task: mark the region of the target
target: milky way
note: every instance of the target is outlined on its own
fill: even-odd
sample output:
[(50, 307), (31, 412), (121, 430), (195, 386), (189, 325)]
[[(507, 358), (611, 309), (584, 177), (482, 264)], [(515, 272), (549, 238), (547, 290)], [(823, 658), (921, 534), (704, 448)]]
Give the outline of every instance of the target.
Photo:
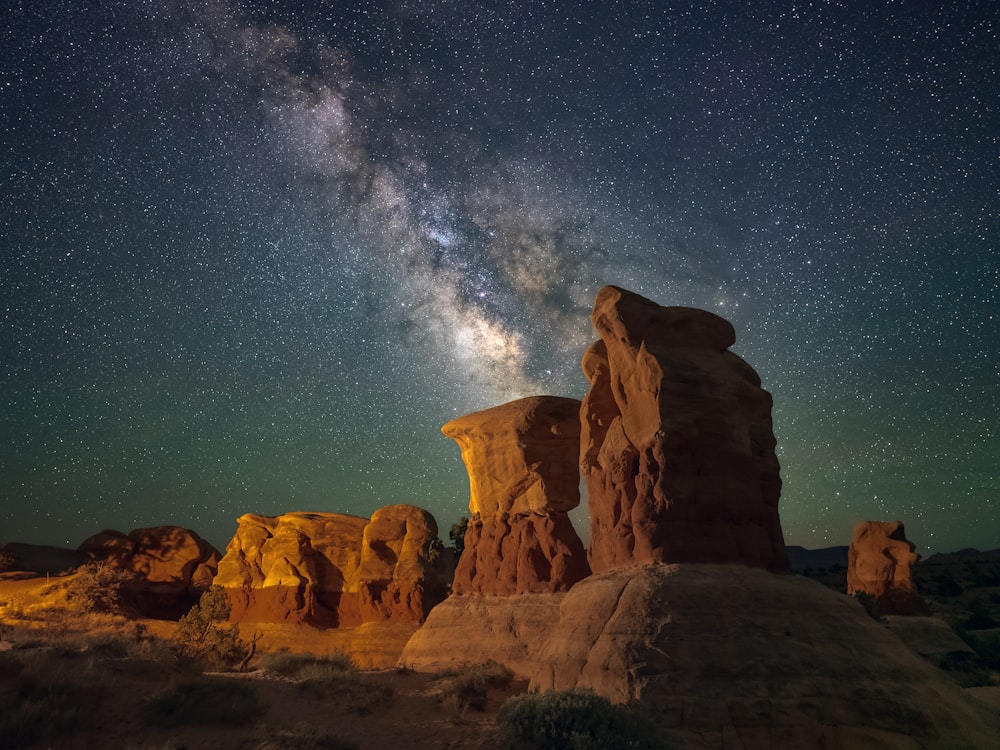
[(408, 502), (427, 507), (445, 528), (466, 510), (468, 483), (455, 446), (438, 432), (440, 425), (459, 414), (531, 394), (584, 395), (579, 359), (594, 335), (587, 316), (598, 288), (614, 282), (662, 303), (709, 308), (735, 323), (738, 352), (756, 368), (772, 395), (784, 486), (781, 509), (787, 542), (815, 547), (846, 543), (856, 520), (901, 518), (922, 551), (1000, 545), (1000, 359), (1000, 118), (997, 14), (984, 4), (738, 3), (694, 4), (646, 2), (472, 4), (458, 1), (338, 3), (105, 2), (89, 8), (75, 2), (18, 3), (0, 34), (2, 167), (0, 178), (0, 539), (74, 545), (97, 530), (179, 522), (223, 546), (241, 513), (325, 510), (367, 515), (385, 503)]

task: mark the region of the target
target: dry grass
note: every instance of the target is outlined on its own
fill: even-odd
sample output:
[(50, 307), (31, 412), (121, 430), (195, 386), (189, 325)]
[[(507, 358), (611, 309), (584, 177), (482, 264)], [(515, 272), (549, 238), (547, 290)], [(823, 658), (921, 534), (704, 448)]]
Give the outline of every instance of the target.
[(91, 723), (111, 691), (112, 677), (92, 658), (81, 652), (47, 647), (7, 651), (0, 655), (0, 671), (4, 676), (0, 693), (0, 747), (9, 748), (27, 747), (37, 742), (50, 742)]

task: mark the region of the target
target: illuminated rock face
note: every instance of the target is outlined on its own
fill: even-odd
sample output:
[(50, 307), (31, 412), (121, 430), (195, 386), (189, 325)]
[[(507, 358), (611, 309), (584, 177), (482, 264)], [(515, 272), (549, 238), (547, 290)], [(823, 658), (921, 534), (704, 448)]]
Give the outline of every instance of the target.
[(906, 539), (904, 525), (899, 521), (888, 522), (868, 521), (857, 524), (848, 554), (848, 570), (847, 574), (848, 594), (864, 594), (874, 598), (876, 611), (880, 614), (915, 615), (928, 613), (928, 607), (917, 592), (912, 579), (912, 568), (919, 559), (914, 545)]
[(271, 518), (248, 513), (238, 519), (239, 527), (219, 565), (215, 583), (226, 588), (232, 605), (231, 620), (238, 621), (307, 624), (319, 627), (348, 627), (385, 620), (421, 622), (429, 609), (444, 595), (430, 558), (433, 539), (437, 540), (437, 526), (429, 513), (410, 505), (394, 505), (377, 510), (371, 520), (337, 513), (289, 513)]
[(579, 400), (538, 395), (460, 417), (444, 425), (441, 432), (458, 442), (470, 479), (470, 510), (472, 515), (465, 538), (465, 549), (459, 561), (452, 587), (454, 593), (511, 594), (564, 591), (589, 573), (584, 548), (566, 513), (579, 504)]
[(221, 556), (219, 551), (193, 531), (179, 526), (159, 526), (137, 529), (127, 534), (112, 530), (105, 530), (86, 539), (78, 549), (83, 558), (94, 561), (106, 561), (134, 574), (136, 578), (132, 587), (140, 610), (148, 616), (178, 616), (187, 610), (212, 583)]
[(431, 608), (445, 597), (446, 589), (439, 577), (432, 560), (438, 540), (438, 531), (435, 519), (429, 512), (414, 506), (401, 504), (382, 508), (376, 511), (364, 529), (358, 578), (360, 616), (363, 622), (394, 621), (423, 622)]
[(590, 563), (595, 573), (655, 562), (738, 563), (775, 570), (788, 569), (777, 507), (781, 485), (771, 418), (772, 401), (752, 367), (727, 349), (736, 341), (733, 326), (716, 315), (696, 309), (661, 306), (629, 291), (609, 286), (598, 292), (591, 319), (601, 338), (584, 355), (582, 365), (591, 387), (582, 404), (581, 468), (586, 479), (591, 520)]
[(237, 621), (304, 623), (320, 626), (356, 625), (360, 623), (356, 578), (361, 556), (361, 542), (367, 519), (343, 514), (293, 512), (274, 517), (245, 514), (238, 519), (239, 526), (220, 564), (215, 583), (226, 588), (232, 606), (231, 619)]

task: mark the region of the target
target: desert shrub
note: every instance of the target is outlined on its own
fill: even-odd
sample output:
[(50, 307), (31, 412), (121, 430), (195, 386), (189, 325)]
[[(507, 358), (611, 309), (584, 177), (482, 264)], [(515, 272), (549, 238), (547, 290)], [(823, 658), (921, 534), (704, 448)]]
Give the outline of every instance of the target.
[(91, 723), (106, 693), (106, 681), (94, 673), (89, 663), (73, 664), (68, 669), (54, 654), (37, 652), (7, 655), (0, 666), (12, 689), (4, 691), (0, 704), (0, 747), (13, 749), (41, 742), (53, 742), (81, 727)]
[(296, 677), (307, 667), (315, 665), (322, 665), (332, 670), (344, 672), (357, 672), (357, 666), (349, 655), (341, 651), (335, 651), (323, 656), (317, 656), (309, 654), (293, 653), (286, 650), (263, 654), (260, 660), (261, 666), (266, 670), (289, 677)]
[(585, 690), (571, 690), (521, 694), (510, 698), (503, 705), (497, 715), (497, 723), (503, 740), (509, 750), (663, 750), (666, 746), (655, 725), (635, 709), (610, 703), (607, 699)]
[(10, 596), (5, 600), (0, 603), (4, 617), (9, 620), (23, 620), (28, 618), (29, 604), (27, 598), (22, 594), (16, 594)]
[(170, 642), (158, 637), (144, 636), (126, 641), (126, 656), (132, 659), (141, 661), (156, 662), (166, 665), (176, 662), (176, 656)]
[(210, 664), (227, 665), (235, 663), (243, 656), (245, 646), (239, 637), (239, 625), (227, 623), (231, 607), (226, 593), (221, 587), (213, 586), (203, 593), (198, 603), (178, 621), (175, 641), (185, 656), (206, 661)]
[(127, 604), (125, 593), (126, 587), (134, 581), (133, 574), (107, 562), (90, 562), (80, 567), (63, 585), (67, 598), (79, 609), (88, 612), (121, 613)]
[(161, 727), (172, 727), (180, 725), (196, 725), (219, 724), (240, 725), (248, 722), (259, 713), (260, 708), (256, 689), (241, 680), (231, 678), (202, 676), (180, 681), (148, 700), (144, 707), (146, 718), (151, 724)]
[(493, 660), (459, 670), (449, 670), (438, 674), (438, 700), (445, 710), (455, 715), (462, 716), (470, 709), (485, 711), (487, 704), (489, 687), (505, 687), (513, 680), (513, 671)]
[(340, 665), (320, 662), (315, 662), (302, 667), (297, 674), (298, 680), (296, 686), (301, 693), (322, 700), (336, 699), (338, 704), (361, 715), (366, 715), (390, 703), (394, 698), (394, 691), (387, 685), (372, 681), (352, 670), (344, 670)]

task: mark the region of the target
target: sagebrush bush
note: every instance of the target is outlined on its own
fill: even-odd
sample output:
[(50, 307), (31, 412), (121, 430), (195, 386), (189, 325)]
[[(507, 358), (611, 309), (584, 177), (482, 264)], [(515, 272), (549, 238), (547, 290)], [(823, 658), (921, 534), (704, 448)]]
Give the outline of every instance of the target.
[(456, 670), (447, 670), (437, 675), (438, 687), (438, 700), (445, 710), (457, 716), (464, 716), (469, 709), (484, 711), (487, 706), (489, 688), (505, 687), (510, 684), (514, 676), (512, 670), (492, 660), (487, 662)]
[(358, 669), (352, 658), (347, 654), (341, 651), (335, 651), (323, 656), (290, 652), (285, 650), (265, 654), (260, 657), (260, 664), (262, 668), (275, 673), (290, 677), (298, 676), (305, 668), (320, 665), (342, 672), (356, 672)]
[(257, 692), (252, 686), (241, 680), (231, 678), (203, 676), (179, 681), (147, 701), (145, 705), (146, 718), (153, 726), (172, 727), (180, 725), (226, 724), (236, 726), (247, 723), (260, 713), (260, 707)]
[(663, 750), (667, 747), (655, 725), (635, 709), (615, 704), (588, 690), (569, 690), (521, 694), (507, 700), (497, 713), (497, 723), (502, 739), (509, 750)]

